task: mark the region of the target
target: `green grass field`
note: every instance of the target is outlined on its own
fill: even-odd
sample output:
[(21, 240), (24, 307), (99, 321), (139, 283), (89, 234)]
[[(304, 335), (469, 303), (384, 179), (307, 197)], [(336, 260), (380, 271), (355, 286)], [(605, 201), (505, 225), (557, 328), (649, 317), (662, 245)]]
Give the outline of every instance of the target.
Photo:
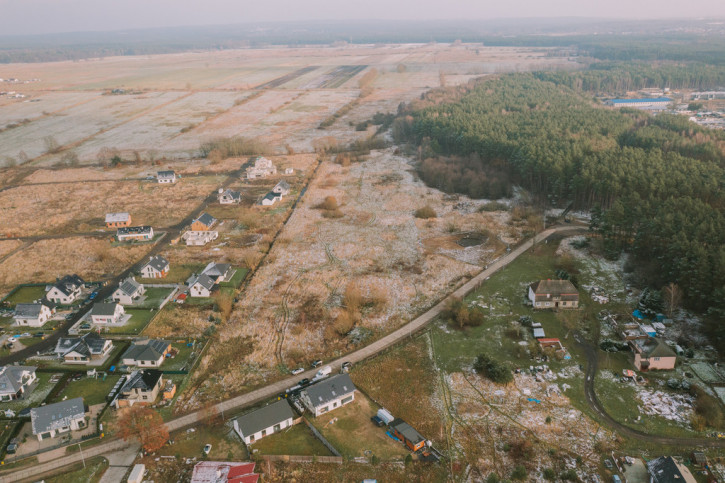
[(267, 455), (303, 455), (326, 456), (332, 456), (329, 450), (314, 436), (309, 428), (303, 422), (259, 440), (252, 445), (252, 451), (256, 450), (258, 454)]
[(198, 272), (204, 268), (205, 264), (183, 264), (179, 265), (175, 264), (170, 264), (169, 272), (167, 276), (161, 279), (154, 279), (138, 278), (138, 281), (145, 284), (164, 283), (178, 283), (185, 282), (193, 273)]
[(159, 311), (152, 310), (129, 308), (125, 309), (126, 313), (132, 315), (131, 319), (125, 324), (121, 326), (107, 328), (108, 333), (115, 334), (134, 334), (132, 335), (140, 334), (153, 317)]
[(17, 412), (28, 407), (36, 407), (40, 405), (51, 391), (56, 384), (49, 381), (54, 374), (48, 373), (42, 373), (38, 372), (36, 375), (38, 380), (37, 385), (24, 399), (10, 402), (4, 402), (0, 404), (0, 410), (11, 409)]
[(66, 387), (54, 398), (52, 402), (59, 402), (65, 399), (72, 399), (78, 397), (83, 397), (85, 403), (89, 406), (106, 402), (106, 397), (115, 384), (119, 379), (121, 375), (109, 375), (104, 381), (101, 377), (97, 378), (93, 378), (84, 376), (80, 381), (69, 381)]
[(163, 364), (161, 368), (163, 370), (181, 370), (184, 366), (188, 365), (190, 355), (193, 350), (192, 348), (188, 347), (183, 343), (172, 343), (172, 347), (178, 351), (177, 355), (173, 358), (167, 357)]
[(163, 301), (173, 290), (172, 288), (164, 287), (146, 287), (145, 296), (146, 297), (142, 304), (134, 307), (139, 308), (152, 309), (150, 308), (158, 309), (160, 305)]
[(19, 287), (10, 295), (6, 298), (5, 302), (12, 307), (13, 307), (19, 303), (31, 303), (44, 297), (46, 293), (44, 284), (39, 286), (23, 286)]

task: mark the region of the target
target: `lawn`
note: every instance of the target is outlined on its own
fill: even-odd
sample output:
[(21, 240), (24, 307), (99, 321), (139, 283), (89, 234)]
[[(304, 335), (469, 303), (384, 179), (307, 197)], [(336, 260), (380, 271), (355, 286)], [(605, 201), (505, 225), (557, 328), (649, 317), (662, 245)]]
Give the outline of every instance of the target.
[(329, 450), (313, 435), (311, 431), (304, 422), (261, 439), (254, 443), (251, 448), (251, 452), (266, 455), (303, 455), (326, 456), (332, 456)]
[(126, 324), (119, 326), (104, 327), (103, 330), (113, 334), (140, 334), (150, 321), (158, 312), (157, 310), (148, 310), (144, 309), (126, 308), (125, 313), (133, 315)]
[(344, 457), (370, 457), (374, 455), (383, 460), (402, 459), (410, 453), (404, 445), (388, 437), (384, 429), (373, 424), (370, 419), (378, 410), (364, 395), (358, 392), (353, 402), (313, 419), (312, 423), (322, 434)]
[(44, 481), (48, 483), (94, 483), (99, 482), (109, 465), (108, 460), (101, 457), (85, 460), (85, 468), (80, 463), (73, 466), (71, 471), (65, 469), (63, 474), (47, 478)]
[(78, 397), (83, 397), (85, 403), (89, 406), (106, 402), (106, 397), (120, 377), (120, 375), (108, 375), (104, 381), (102, 377), (96, 378), (88, 377), (84, 376), (80, 381), (75, 381), (69, 380), (66, 386), (51, 402), (59, 402), (66, 399), (72, 399)]
[(40, 405), (51, 391), (55, 385), (55, 383), (50, 383), (50, 379), (55, 374), (49, 373), (41, 373), (36, 373), (38, 380), (35, 387), (25, 399), (0, 403), (0, 410), (11, 409), (17, 412), (28, 407), (36, 407)]
[[(238, 436), (230, 426), (216, 426), (198, 425), (191, 434), (185, 430), (170, 435), (175, 444), (167, 445), (157, 452), (161, 456), (172, 456), (179, 455), (190, 458), (194, 457), (216, 461), (244, 461), (248, 457), (246, 449)], [(207, 458), (203, 458), (203, 447), (207, 444), (211, 444), (212, 448)]]
[(158, 309), (163, 300), (175, 289), (167, 287), (145, 287), (145, 298), (142, 304), (133, 307), (135, 308), (139, 308), (152, 309), (150, 308)]
[[(190, 347), (187, 347), (185, 343), (172, 343), (172, 347), (178, 351), (175, 357), (171, 358), (167, 357), (162, 366), (161, 365), (161, 370), (171, 371), (172, 370), (182, 370), (183, 367), (190, 365), (189, 358), (194, 349)], [(200, 351), (201, 346), (198, 347)]]
[(20, 286), (11, 294), (6, 298), (5, 302), (12, 307), (19, 303), (31, 303), (44, 297), (46, 293), (45, 289), (46, 285), (41, 285), (37, 286)]
[(172, 283), (181, 283), (186, 281), (193, 273), (198, 272), (204, 268), (205, 264), (176, 264), (170, 263), (169, 272), (166, 277), (161, 279), (155, 278), (148, 279), (144, 278), (138, 278), (138, 281), (145, 284)]
[(231, 279), (229, 281), (220, 283), (219, 286), (224, 288), (229, 287), (236, 289), (239, 287), (245, 278), (249, 270), (246, 268), (234, 268), (235, 272)]

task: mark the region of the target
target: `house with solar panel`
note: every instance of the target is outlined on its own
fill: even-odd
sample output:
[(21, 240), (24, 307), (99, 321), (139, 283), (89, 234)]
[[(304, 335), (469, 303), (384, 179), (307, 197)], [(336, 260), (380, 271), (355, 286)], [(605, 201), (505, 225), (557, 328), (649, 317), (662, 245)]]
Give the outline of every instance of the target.
[(30, 409), (32, 433), (37, 436), (39, 442), (44, 439), (53, 438), (59, 434), (82, 429), (86, 427), (85, 415), (88, 410), (82, 397), (72, 399)]
[(37, 379), (36, 372), (37, 367), (31, 366), (15, 366), (12, 365), (0, 367), (0, 402), (6, 402), (21, 399), (28, 395), (32, 389), (30, 388)]
[(140, 299), (144, 295), (145, 291), (144, 285), (136, 281), (133, 277), (129, 277), (129, 278), (121, 282), (116, 290), (112, 293), (112, 300), (121, 304), (122, 305), (132, 305)]
[(319, 416), (354, 401), (354, 396), (356, 389), (348, 374), (339, 374), (309, 386), (300, 392), (300, 398), (306, 408), (315, 416)]
[(77, 275), (67, 275), (62, 278), (57, 280), (55, 284), (50, 289), (46, 294), (47, 299), (57, 304), (69, 305), (71, 304), (80, 297), (84, 284), (84, 281)]
[(60, 337), (57, 342), (53, 352), (67, 364), (86, 364), (95, 361), (102, 361), (109, 355), (113, 348), (113, 344), (112, 340), (103, 338), (94, 332), (90, 332), (80, 337)]
[(172, 170), (157, 171), (157, 180), (159, 184), (172, 184), (176, 182), (177, 178), (176, 173)]
[(155, 368), (160, 367), (171, 349), (171, 345), (168, 341), (157, 339), (148, 339), (134, 342), (126, 351), (122, 357), (123, 364), (128, 366), (147, 367)]

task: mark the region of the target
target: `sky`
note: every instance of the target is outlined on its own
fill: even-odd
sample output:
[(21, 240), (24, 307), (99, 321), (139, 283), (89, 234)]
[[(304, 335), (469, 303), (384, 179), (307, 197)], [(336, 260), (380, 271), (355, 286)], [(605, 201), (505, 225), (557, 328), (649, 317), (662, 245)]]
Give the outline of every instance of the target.
[(680, 18), (725, 17), (725, 0), (505, 0), (229, 0), (0, 0), (0, 35), (31, 34), (89, 31), (103, 31), (193, 25), (231, 24), (253, 22), (355, 19), (415, 20), (458, 19), (485, 19), (530, 17), (591, 17), (612, 19), (655, 18)]

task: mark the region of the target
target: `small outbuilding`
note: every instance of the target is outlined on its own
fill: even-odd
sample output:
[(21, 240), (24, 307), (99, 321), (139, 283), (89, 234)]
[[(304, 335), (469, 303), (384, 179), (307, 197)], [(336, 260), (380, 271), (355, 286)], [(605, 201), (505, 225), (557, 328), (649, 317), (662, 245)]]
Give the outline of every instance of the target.
[(262, 438), (280, 431), (293, 425), (294, 415), (291, 408), (286, 400), (280, 400), (269, 405), (246, 414), (237, 418), (232, 422), (235, 430), (247, 445), (252, 444)]
[(421, 449), (425, 446), (426, 442), (425, 438), (406, 422), (399, 418), (398, 418), (390, 423), (390, 426), (393, 431), (395, 436), (401, 439), (411, 451), (417, 451)]

